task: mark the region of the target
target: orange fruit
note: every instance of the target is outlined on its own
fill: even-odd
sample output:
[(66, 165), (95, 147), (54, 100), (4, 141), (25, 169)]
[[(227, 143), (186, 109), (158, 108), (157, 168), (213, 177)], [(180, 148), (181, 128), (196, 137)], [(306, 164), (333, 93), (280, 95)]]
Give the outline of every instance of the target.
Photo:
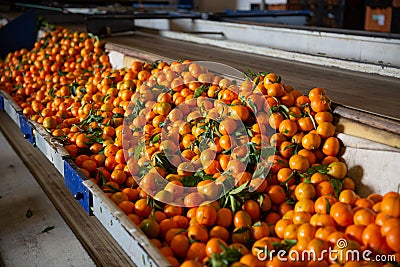
[(129, 200), (128, 196), (121, 192), (117, 192), (115, 193), (111, 196), (111, 200), (116, 204), (118, 205), (122, 202), (124, 201), (128, 201)]
[(389, 231), (386, 235), (386, 242), (389, 247), (396, 253), (400, 253), (400, 241), (399, 232), (395, 230), (391, 230), (393, 231)]
[(327, 174), (334, 178), (339, 179), (344, 179), (347, 173), (347, 167), (345, 163), (341, 162), (333, 162), (328, 165), (328, 170)]
[(301, 139), (302, 145), (305, 149), (312, 150), (318, 149), (321, 143), (321, 138), (319, 134), (315, 133), (308, 133)]
[(283, 203), (286, 199), (286, 193), (284, 189), (281, 186), (277, 185), (271, 185), (267, 190), (267, 195), (274, 204), (279, 204)]
[(225, 241), (219, 238), (213, 237), (215, 238), (210, 238), (206, 244), (206, 253), (208, 257), (211, 257), (213, 253), (214, 254), (219, 254), (223, 252), (223, 246), (227, 247), (227, 245)]
[(258, 240), (264, 237), (270, 236), (269, 235), (269, 225), (264, 222), (258, 222), (254, 224), (253, 224), (251, 228), (251, 238), (254, 240)]
[(366, 226), (370, 224), (375, 222), (376, 215), (375, 212), (368, 208), (360, 208), (354, 212), (353, 220), (355, 225), (361, 225)]
[(249, 214), (245, 211), (239, 210), (241, 211), (237, 211), (234, 216), (233, 219), (234, 226), (237, 228), (246, 227), (251, 227), (252, 221), (252, 220)]
[(271, 238), (267, 237), (264, 237), (254, 242), (254, 243), (251, 249), (251, 252), (253, 255), (254, 256), (262, 258), (266, 256), (265, 254), (267, 251), (271, 251), (273, 248), (272, 241), (271, 243)]
[(400, 218), (400, 193), (390, 192), (389, 193), (385, 194), (383, 198), (381, 203), (381, 207), (382, 213), (383, 213), (388, 216), (395, 218)]
[(208, 242), (209, 236), (207, 229), (204, 225), (198, 224), (192, 224), (188, 229), (188, 237), (192, 239), (193, 240), (204, 243)]
[(227, 228), (232, 224), (233, 217), (232, 212), (230, 209), (226, 208), (222, 208), (217, 211), (217, 218), (215, 224), (219, 226), (221, 226)]
[(186, 236), (182, 235), (176, 235), (172, 238), (170, 246), (173, 252), (177, 257), (184, 258), (186, 255), (188, 251), (190, 246), (190, 242), (188, 238)]
[(152, 208), (147, 203), (147, 199), (140, 199), (135, 202), (135, 213), (141, 217), (147, 217), (150, 215)]
[(353, 224), (353, 212), (351, 209), (350, 205), (340, 202), (336, 202), (331, 206), (330, 210), (330, 214), (337, 224), (345, 227), (350, 225)]
[(295, 195), (298, 200), (303, 199), (313, 199), (316, 195), (316, 191), (313, 185), (309, 183), (303, 183), (305, 182), (298, 184), (295, 189)]
[(341, 192), (340, 193), (338, 199), (340, 202), (345, 203), (350, 205), (354, 205), (358, 197), (354, 191), (346, 189)]
[(159, 235), (160, 231), (160, 227), (158, 223), (155, 220), (148, 218), (142, 221), (139, 226), (141, 230), (145, 233), (147, 237), (151, 238), (155, 238)]
[(297, 125), (295, 121), (288, 119), (284, 119), (279, 125), (279, 132), (288, 137), (291, 137), (297, 133), (298, 129)]
[(325, 139), (329, 137), (332, 137), (335, 133), (335, 127), (332, 123), (328, 122), (322, 122), (317, 126), (316, 133), (318, 134), (322, 137), (321, 138)]
[(281, 219), (277, 221), (275, 225), (275, 232), (278, 237), (282, 239), (284, 239), (285, 228), (294, 223), (293, 222), (291, 219)]
[(202, 205), (204, 206), (199, 206), (196, 213), (196, 219), (198, 223), (208, 226), (214, 225), (217, 219), (217, 211), (212, 206), (208, 205)]
[(348, 225), (350, 226), (346, 227), (345, 234), (349, 239), (356, 241), (360, 244), (364, 243), (363, 242), (362, 239), (362, 235), (364, 230), (366, 227), (362, 225)]
[(229, 237), (230, 239), (230, 234), (228, 230), (225, 228), (221, 226), (214, 226), (214, 227), (210, 229), (209, 233), (209, 237), (211, 238), (216, 237), (221, 239), (225, 241), (226, 242), (228, 242)]
[(203, 264), (196, 260), (186, 260), (179, 266), (184, 267), (202, 267), (203, 265)]
[(242, 206), (243, 210), (249, 214), (252, 220), (254, 220), (258, 218), (260, 214), (260, 207), (259, 203), (258, 203), (254, 200), (248, 199)]
[(201, 260), (205, 258), (206, 256), (206, 244), (199, 242), (195, 242), (191, 244), (187, 252), (186, 259), (189, 260)]
[(322, 122), (328, 122), (332, 123), (333, 121), (333, 116), (331, 112), (325, 111), (321, 111), (323, 112), (317, 112), (314, 117), (316, 122), (319, 124)]
[(330, 136), (332, 137), (328, 137), (324, 142), (322, 146), (322, 151), (325, 155), (330, 156), (335, 156), (339, 153), (340, 149), (340, 145), (339, 141), (336, 137)]
[(307, 170), (310, 166), (308, 159), (300, 155), (293, 155), (289, 160), (289, 167), (293, 170), (299, 171), (301, 172)]

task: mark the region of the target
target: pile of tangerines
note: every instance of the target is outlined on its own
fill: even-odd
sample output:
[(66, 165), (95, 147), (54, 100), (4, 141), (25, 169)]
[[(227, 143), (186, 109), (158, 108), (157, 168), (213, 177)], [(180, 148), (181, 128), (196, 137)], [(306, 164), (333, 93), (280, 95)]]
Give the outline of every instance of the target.
[[(28, 118), (39, 123), (56, 139), (62, 143), (84, 175), (98, 184), (116, 205), (137, 225), (173, 266), (394, 266), (400, 262), (400, 196), (398, 191), (361, 197), (355, 193), (355, 183), (347, 175), (347, 166), (340, 161), (341, 143), (335, 135), (331, 103), (323, 88), (314, 88), (306, 95), (283, 83), (280, 76), (273, 73), (246, 73), (244, 78), (228, 78), (215, 74), (199, 63), (188, 61), (143, 63), (135, 61), (129, 68), (112, 69), (101, 42), (94, 36), (57, 28), (43, 36), (30, 51), (23, 49), (9, 54), (0, 64), (0, 88), (10, 93)], [(354, 258), (355, 251), (368, 253), (368, 258)], [(295, 257), (306, 251), (314, 257), (304, 258)], [(335, 255), (329, 254), (330, 249), (336, 251)]]

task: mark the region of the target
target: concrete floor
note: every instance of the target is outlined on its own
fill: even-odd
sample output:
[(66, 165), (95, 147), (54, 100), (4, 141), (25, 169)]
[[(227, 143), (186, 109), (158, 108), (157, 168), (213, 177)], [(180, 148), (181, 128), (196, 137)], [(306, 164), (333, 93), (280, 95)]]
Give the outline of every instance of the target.
[(84, 249), (79, 241), (42, 190), (34, 178), (0, 132), (0, 237), (0, 266), (95, 266), (93, 261)]

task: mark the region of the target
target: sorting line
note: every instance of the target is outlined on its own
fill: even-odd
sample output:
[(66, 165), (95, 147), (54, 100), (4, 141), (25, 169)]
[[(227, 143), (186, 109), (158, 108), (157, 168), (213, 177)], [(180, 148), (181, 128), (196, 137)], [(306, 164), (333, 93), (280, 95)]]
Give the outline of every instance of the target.
[(34, 177), (61, 215), (88, 253), (92, 258), (97, 266), (134, 266), (131, 260), (107, 230), (101, 224), (95, 216), (89, 216), (75, 199), (65, 186), (63, 177), (56, 169), (40, 150), (31, 145), (28, 141), (24, 139), (20, 130), (5, 112), (0, 111), (0, 130), (16, 153)]

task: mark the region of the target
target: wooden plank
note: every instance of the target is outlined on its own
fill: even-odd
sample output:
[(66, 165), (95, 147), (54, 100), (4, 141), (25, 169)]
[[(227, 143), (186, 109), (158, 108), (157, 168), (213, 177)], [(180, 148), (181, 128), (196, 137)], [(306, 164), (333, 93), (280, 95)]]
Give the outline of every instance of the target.
[(389, 119), (378, 115), (365, 112), (346, 107), (336, 105), (333, 107), (333, 111), (336, 116), (340, 118), (345, 118), (357, 122), (357, 123), (367, 125), (393, 134), (400, 135), (400, 121), (396, 120)]
[(104, 228), (97, 219), (96, 217), (87, 215), (83, 209), (65, 187), (62, 175), (58, 172), (48, 159), (36, 148), (35, 148), (23, 138), (18, 127), (10, 119), (5, 112), (0, 112), (0, 129), (17, 154), (25, 164), (61, 215), (80, 241), (89, 254), (98, 266), (133, 266), (132, 262), (126, 254), (118, 244)]
[(400, 137), (399, 133), (395, 133), (376, 128), (366, 124), (361, 123), (357, 121), (342, 117), (339, 117), (336, 122), (336, 132), (343, 133), (362, 138), (368, 140), (383, 144), (388, 145), (395, 148), (400, 148)]
[(274, 58), (270, 55), (263, 56), (240, 52), (182, 41), (164, 38), (154, 34), (139, 32), (134, 33), (136, 34), (111, 37), (105, 39), (109, 48), (114, 44), (120, 48), (122, 47), (126, 50), (136, 50), (177, 60), (181, 59), (202, 60), (212, 61), (226, 64), (242, 71), (248, 66), (255, 71), (270, 71), (281, 75), (284, 82), (305, 93), (315, 86), (326, 88), (328, 94), (335, 103), (361, 110), (400, 120), (400, 89), (400, 79), (381, 76), (373, 74), (362, 73), (340, 69), (332, 67), (325, 67)]
[[(369, 112), (334, 103), (333, 110), (336, 120), (338, 123), (338, 131), (346, 134), (364, 138), (376, 142), (388, 145), (396, 148), (400, 142), (400, 120), (393, 118), (389, 118)], [(106, 43), (106, 49), (110, 51), (117, 51), (125, 55), (124, 58), (124, 66), (130, 66), (133, 60), (139, 60), (151, 62), (160, 59), (170, 63), (173, 59), (158, 55), (151, 52), (147, 52), (136, 47), (130, 47), (122, 45), (118, 43)]]

